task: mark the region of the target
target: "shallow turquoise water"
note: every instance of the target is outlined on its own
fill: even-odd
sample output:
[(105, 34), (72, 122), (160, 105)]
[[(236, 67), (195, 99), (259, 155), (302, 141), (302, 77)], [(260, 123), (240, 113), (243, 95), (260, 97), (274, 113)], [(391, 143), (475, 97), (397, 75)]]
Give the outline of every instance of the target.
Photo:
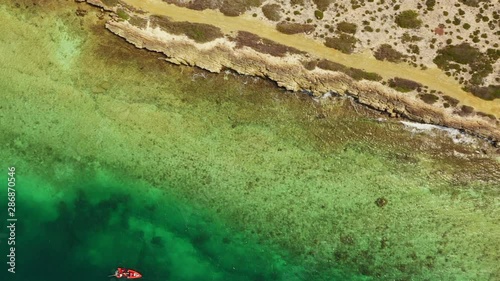
[[(191, 68), (172, 66), (158, 60), (157, 55), (139, 51), (103, 30), (94, 10), (80, 4), (92, 13), (82, 19), (73, 15), (77, 4), (60, 2), (51, 13), (31, 4), (29, 8), (0, 5), (0, 65), (0, 95), (7, 102), (0, 107), (0, 170), (12, 165), (18, 167), (18, 273), (6, 277), (24, 281), (39, 280), (39, 274), (45, 274), (43, 280), (103, 280), (118, 265), (139, 269), (148, 280), (494, 280), (500, 273), (496, 267), (499, 256), (499, 163), (471, 156), (470, 151), (449, 141), (406, 132), (395, 124), (378, 122), (369, 116), (348, 111), (341, 101), (329, 100), (321, 105), (302, 95), (285, 92), (261, 80), (227, 74), (212, 75)], [(375, 201), (382, 196), (390, 202), (384, 208), (376, 207)], [(453, 156), (457, 150), (471, 158), (465, 161)], [(0, 211), (4, 212), (5, 190), (2, 186)], [(6, 244), (1, 243), (0, 256), (4, 256)]]

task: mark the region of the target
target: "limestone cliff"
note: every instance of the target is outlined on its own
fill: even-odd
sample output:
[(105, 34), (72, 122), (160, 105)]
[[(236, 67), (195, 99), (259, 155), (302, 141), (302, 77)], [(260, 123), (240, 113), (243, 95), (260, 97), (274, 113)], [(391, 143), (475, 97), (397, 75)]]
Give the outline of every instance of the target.
[[(414, 91), (405, 93), (399, 92), (379, 82), (362, 79), (356, 80), (342, 72), (327, 70), (316, 67), (306, 67), (304, 62), (309, 62), (319, 60), (308, 54), (288, 52), (282, 56), (274, 56), (267, 53), (258, 51), (250, 46), (242, 46), (235, 41), (236, 34), (228, 34), (207, 42), (198, 42), (183, 34), (174, 34), (156, 25), (146, 16), (140, 16), (141, 24), (132, 24), (129, 15), (127, 19), (117, 17), (106, 24), (106, 28), (138, 47), (162, 53), (166, 56), (165, 60), (173, 63), (194, 66), (213, 72), (219, 72), (227, 68), (242, 74), (269, 78), (274, 81), (280, 86), (292, 91), (307, 90), (317, 96), (330, 92), (354, 97), (358, 102), (382, 111), (388, 112), (392, 116), (402, 116), (412, 120), (446, 126), (461, 129), (473, 134), (488, 138), (496, 142), (500, 142), (500, 121), (493, 116), (485, 116), (471, 112), (463, 112), (454, 107), (445, 108), (442, 103), (429, 104), (417, 97), (418, 93)], [(111, 10), (117, 11), (116, 7), (107, 7), (96, 0), (91, 0), (92, 4), (99, 5)]]

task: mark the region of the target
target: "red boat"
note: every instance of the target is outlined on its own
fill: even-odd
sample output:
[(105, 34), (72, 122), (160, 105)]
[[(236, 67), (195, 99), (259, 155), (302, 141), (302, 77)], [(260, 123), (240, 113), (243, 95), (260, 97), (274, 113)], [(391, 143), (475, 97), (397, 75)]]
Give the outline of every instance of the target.
[(138, 272), (134, 270), (131, 269), (119, 268), (115, 271), (115, 274), (110, 276), (118, 278), (134, 279), (137, 279), (142, 277), (142, 275)]

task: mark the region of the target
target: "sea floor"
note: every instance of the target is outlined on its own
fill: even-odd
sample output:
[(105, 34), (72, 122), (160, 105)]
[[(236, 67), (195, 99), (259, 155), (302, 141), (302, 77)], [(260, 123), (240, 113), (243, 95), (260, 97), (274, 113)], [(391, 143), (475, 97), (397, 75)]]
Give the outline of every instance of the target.
[[(397, 121), (376, 119), (383, 117), (346, 99), (330, 98), (315, 100), (304, 94), (287, 92), (262, 79), (240, 76), (230, 73), (212, 74), (193, 68), (170, 65), (158, 54), (136, 49), (105, 30), (99, 9), (69, 1), (27, 1), (0, 3), (0, 117), (1, 195), (0, 220), (7, 220), (7, 167), (16, 166), (16, 274), (1, 271), (2, 280), (104, 280), (119, 265), (140, 270), (147, 280), (500, 280), (500, 164), (495, 158), (493, 149), (478, 139), (462, 145), (463, 136), (450, 138), (445, 132), (423, 133), (409, 130)], [(6, 227), (0, 233), (0, 256), (7, 262)], [(79, 7), (89, 12), (82, 18), (74, 14)]]

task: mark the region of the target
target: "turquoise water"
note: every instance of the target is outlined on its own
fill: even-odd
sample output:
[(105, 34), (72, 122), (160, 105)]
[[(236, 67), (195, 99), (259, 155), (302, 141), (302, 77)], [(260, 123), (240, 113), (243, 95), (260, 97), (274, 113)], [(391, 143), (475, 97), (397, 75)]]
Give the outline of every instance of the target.
[(18, 199), (16, 238), (17, 273), (6, 280), (40, 280), (40, 274), (44, 274), (42, 280), (107, 280), (106, 276), (118, 265), (139, 269), (146, 280), (300, 280), (302, 268), (287, 264), (287, 257), (275, 254), (268, 248), (226, 227), (211, 214), (191, 206), (141, 182), (115, 178), (102, 172), (94, 174), (89, 169), (82, 174), (88, 179), (75, 182), (73, 178), (63, 179), (57, 183), (47, 181), (40, 177), (23, 175), (23, 169), (18, 169)]
[[(20, 6), (0, 4), (0, 93), (5, 102), (1, 107), (0, 164), (2, 182), (6, 183), (8, 165), (16, 165), (18, 184), (17, 272), (14, 276), (2, 271), (11, 280), (103, 280), (119, 265), (142, 271), (145, 280), (496, 280), (500, 275), (497, 265), (500, 251), (499, 202), (500, 164), (479, 152), (481, 145), (464, 147), (439, 134), (435, 137), (407, 132), (398, 123), (376, 121), (379, 115), (358, 106), (354, 111), (349, 101), (331, 100), (316, 102), (304, 95), (286, 92), (263, 80), (229, 74), (209, 74), (196, 69), (170, 65), (158, 59), (159, 55), (138, 50), (105, 31), (98, 11), (82, 4), (48, 0), (37, 6), (27, 0)], [(78, 6), (90, 13), (82, 18), (73, 14)], [(6, 206), (5, 184), (0, 193), (2, 206)], [(374, 202), (385, 197), (387, 205), (379, 208)], [(7, 244), (1, 242), (0, 256), (5, 256)]]

